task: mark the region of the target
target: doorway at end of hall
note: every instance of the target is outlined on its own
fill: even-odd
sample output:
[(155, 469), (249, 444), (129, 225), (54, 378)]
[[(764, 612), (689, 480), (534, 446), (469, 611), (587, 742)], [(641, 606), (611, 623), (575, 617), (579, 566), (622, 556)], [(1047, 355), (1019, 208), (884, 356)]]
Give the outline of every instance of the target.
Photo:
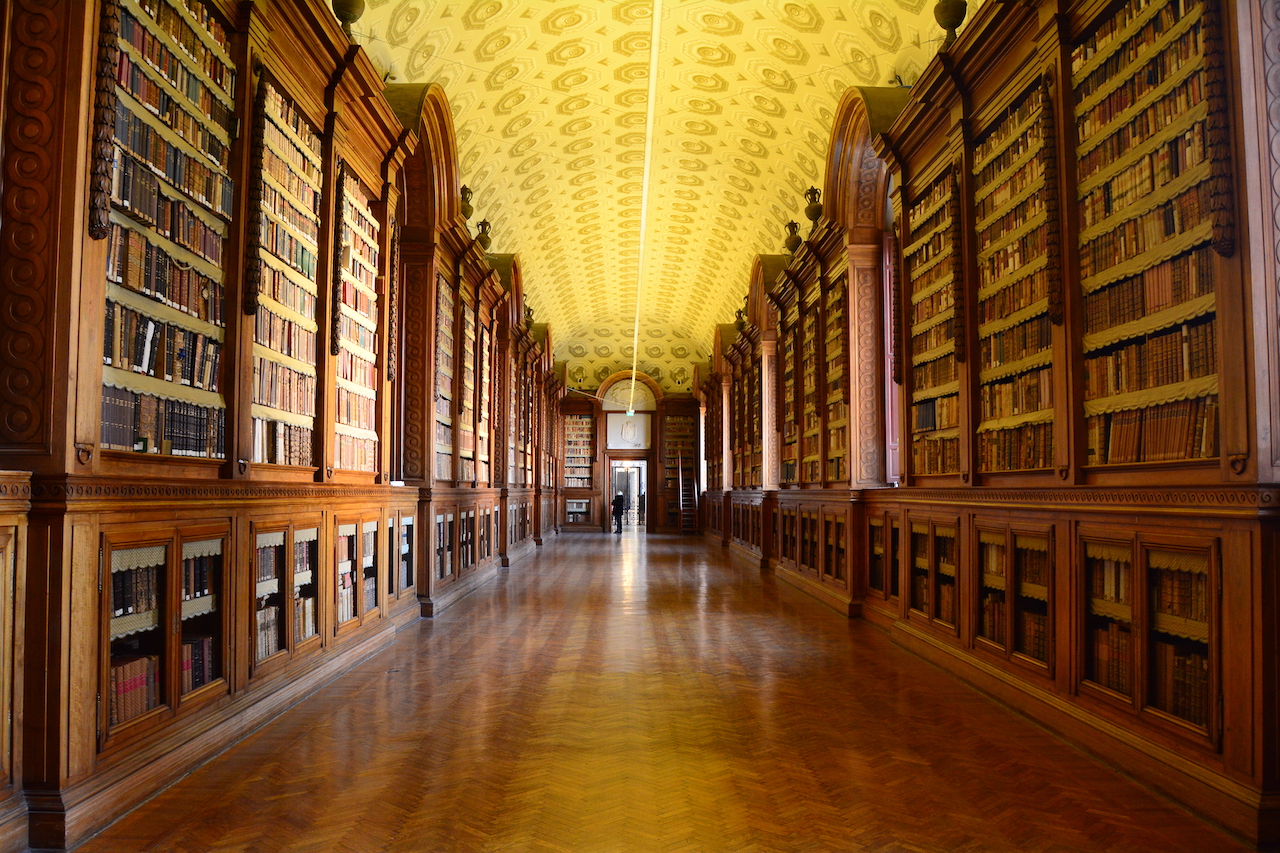
[(624, 495), (626, 509), (623, 516), (623, 528), (644, 528), (645, 522), (645, 512), (647, 460), (611, 460), (611, 491), (609, 500), (620, 492)]

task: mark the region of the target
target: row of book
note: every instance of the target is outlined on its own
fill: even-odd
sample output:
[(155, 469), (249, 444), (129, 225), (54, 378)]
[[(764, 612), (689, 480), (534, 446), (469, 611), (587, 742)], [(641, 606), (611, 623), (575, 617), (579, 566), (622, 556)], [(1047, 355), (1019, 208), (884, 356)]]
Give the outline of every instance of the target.
[(274, 85), (268, 84), (266, 92), (266, 106), (268, 116), (282, 127), (288, 129), (298, 137), (317, 161), (322, 155), (322, 140), (299, 110), (296, 104), (288, 98)]
[(1047, 314), (1042, 314), (979, 340), (979, 363), (984, 370), (1015, 362), (1048, 349), (1052, 346), (1052, 325)]
[(925, 436), (916, 436), (912, 442), (912, 471), (921, 474), (938, 474), (959, 471), (959, 447), (958, 438), (954, 437), (936, 439)]
[(978, 434), (978, 466), (983, 471), (1002, 471), (1035, 469), (1052, 467), (1053, 461), (1053, 423), (1038, 423), (998, 430), (992, 430)]
[(957, 380), (959, 375), (957, 363), (953, 353), (949, 353), (939, 358), (914, 367), (912, 371), (913, 387), (918, 390), (924, 390), (937, 387)]
[(344, 348), (339, 350), (337, 372), (338, 377), (355, 383), (371, 390), (376, 390), (378, 386), (378, 372), (374, 363)]
[(1181, 325), (1093, 357), (1085, 358), (1085, 399), (1089, 400), (1186, 381), (1216, 373), (1216, 321), (1211, 319), (1207, 322)]
[[(1046, 212), (1046, 201), (1043, 193), (1030, 193), (980, 229), (978, 236), (978, 251), (984, 251), (1011, 233), (1018, 230), (1028, 221)], [(991, 205), (991, 212), (994, 213), (997, 205)]]
[(106, 279), (208, 323), (220, 326), (224, 324), (224, 291), (222, 283), (202, 274), (189, 265), (180, 263), (161, 248), (149, 242), (144, 233), (113, 222), (108, 232)]
[(164, 571), (164, 565), (154, 565), (111, 572), (111, 603), (113, 616), (117, 617), (156, 610), (159, 606), (162, 593), (162, 575)]
[(376, 399), (356, 393), (340, 386), (336, 394), (336, 405), (335, 416), (337, 421), (348, 426), (371, 430), (377, 429), (376, 406)]
[(828, 425), (846, 420), (848, 416), (848, 403), (842, 399), (831, 399), (835, 395), (831, 393), (829, 388), (827, 412)]
[(281, 650), (280, 634), (283, 627), (280, 616), (280, 607), (273, 604), (260, 605), (255, 613), (255, 646), (256, 660), (263, 660), (275, 654)]
[(993, 590), (987, 589), (983, 591), (979, 607), (978, 622), (978, 635), (1002, 646), (1006, 645), (1007, 613), (1005, 592), (1001, 590)]
[(110, 662), (110, 704), (109, 723), (113, 726), (128, 722), (159, 706), (160, 702), (160, 659), (158, 655), (120, 655), (112, 654)]
[(1133, 636), (1129, 624), (1108, 620), (1105, 625), (1092, 626), (1087, 629), (1090, 653), (1088, 678), (1094, 682), (1123, 695), (1132, 695)]
[(378, 440), (358, 437), (337, 433), (335, 437), (335, 467), (343, 470), (373, 472), (378, 471)]
[(254, 462), (258, 463), (288, 465), (308, 467), (312, 466), (313, 432), (310, 428), (278, 421), (254, 418), (252, 427), (253, 431)]
[(1145, 213), (1120, 223), (1090, 240), (1081, 249), (1081, 275), (1087, 277), (1100, 273), (1132, 258), (1137, 257), (1168, 239), (1191, 230), (1207, 219), (1210, 209), (1210, 190), (1207, 182), (1201, 182), (1170, 200), (1157, 205)]
[(1029, 189), (1042, 185), (1044, 173), (1044, 165), (1040, 157), (1033, 157), (1009, 175), (1005, 176), (997, 186), (980, 199), (974, 202), (974, 217), (976, 221), (982, 221), (994, 215), (1013, 199)]
[(182, 600), (191, 600), (209, 596), (216, 591), (217, 578), (222, 566), (222, 554), (212, 554), (184, 558), (182, 562)]
[(1154, 266), (1135, 276), (1125, 279), (1085, 296), (1085, 324), (1087, 333), (1094, 333), (1153, 314), (1165, 309), (1214, 292), (1213, 257), (1211, 246), (1204, 245), (1192, 251)]
[[(228, 95), (234, 94), (234, 70), (221, 60), (215, 52), (210, 50), (185, 17), (171, 0), (141, 0), (138, 5), (155, 23), (192, 61), (195, 65)], [(207, 35), (226, 52), (229, 46), (224, 30), (202, 6), (182, 0), (185, 13), (195, 19)]]
[(315, 416), (316, 377), (302, 373), (284, 365), (258, 355), (254, 360), (253, 391), (253, 402), (280, 410), (307, 416)]
[(998, 419), (1038, 411), (1053, 407), (1052, 368), (1043, 368), (1021, 373), (1011, 378), (980, 386), (980, 416), (982, 420)]
[[(341, 302), (350, 307), (363, 316), (371, 319), (376, 317), (376, 297), (358, 287), (350, 281), (344, 280), (340, 283), (340, 294)], [(374, 284), (370, 283), (364, 286), (372, 289)], [(450, 338), (450, 353), (452, 350), (452, 338)], [(452, 358), (450, 358), (449, 367), (452, 368)]]
[(1139, 201), (1177, 178), (1186, 171), (1206, 161), (1208, 156), (1205, 138), (1205, 122), (1201, 121), (1182, 133), (1167, 140), (1153, 150), (1103, 183), (1088, 191), (1080, 201), (1081, 225), (1087, 228)]
[(182, 640), (182, 693), (186, 694), (215, 680), (218, 676), (215, 654), (215, 638), (207, 635), (200, 636), (184, 636)]
[(314, 293), (295, 281), (284, 271), (274, 267), (264, 260), (259, 260), (262, 277), (262, 292), (281, 305), (301, 315), (306, 319), (315, 321), (316, 297)]
[(1031, 274), (1011, 282), (983, 300), (978, 303), (978, 323), (989, 323), (993, 320), (999, 320), (1030, 305), (1034, 305), (1048, 295), (1048, 271), (1042, 268)]
[(339, 572), (336, 617), (338, 622), (342, 623), (354, 619), (356, 615), (356, 602), (353, 575), (350, 571)]
[(317, 635), (318, 631), (316, 622), (317, 618), (316, 601), (315, 595), (309, 596), (299, 596), (294, 599), (294, 639), (296, 644), (313, 636)]
[(364, 603), (364, 611), (367, 612), (378, 608), (377, 580), (376, 575), (372, 576), (367, 574), (363, 579)]
[[(914, 233), (923, 234), (928, 223), (920, 221), (921, 215), (927, 210), (937, 205), (944, 210), (946, 205), (941, 203), (950, 196), (950, 185), (948, 179), (941, 178), (933, 182), (925, 193), (915, 198), (909, 209), (909, 218)], [(929, 215), (935, 225), (940, 220), (939, 213), (935, 212)], [(946, 217), (944, 212), (940, 217)]]
[(1107, 558), (1087, 557), (1086, 564), (1089, 592), (1090, 598), (1127, 605), (1131, 603), (1132, 561)]
[(1112, 50), (1112, 55), (1099, 64), (1096, 70), (1078, 84), (1088, 94), (1124, 68), (1128, 58), (1138, 55), (1144, 46), (1154, 42), (1159, 36), (1182, 20), (1198, 4), (1198, 0), (1130, 0), (1096, 28), (1093, 33), (1081, 42), (1071, 53), (1071, 72), (1076, 75), (1096, 55), (1108, 50), (1115, 38), (1129, 30), (1134, 21), (1147, 14), (1149, 19), (1142, 27), (1128, 36), (1125, 43)]
[(261, 222), (260, 235), (262, 248), (271, 253), (310, 280), (315, 280), (318, 269), (318, 257), (313, 244), (309, 244), (286, 226), (264, 217)]
[(1016, 628), (1016, 643), (1015, 650), (1032, 658), (1044, 662), (1048, 662), (1048, 614), (1032, 612), (1018, 608), (1015, 614)]
[(453, 442), (453, 429), (451, 425), (437, 421), (436, 426), (436, 443), (441, 446), (447, 447), (451, 447)]
[(941, 312), (946, 310), (954, 305), (955, 299), (955, 288), (944, 287), (928, 295), (912, 306), (912, 314), (911, 321), (913, 325), (921, 323)]
[(1208, 572), (1194, 572), (1152, 568), (1149, 573), (1152, 606), (1158, 612), (1201, 622), (1208, 622), (1209, 599)]
[[(1137, 104), (1177, 74), (1186, 63), (1198, 61), (1203, 56), (1204, 46), (1203, 28), (1198, 20), (1178, 38), (1165, 46), (1159, 53), (1151, 57), (1144, 65), (1117, 85), (1097, 104), (1076, 116), (1081, 139), (1085, 139), (1097, 132), (1127, 110)], [(1192, 86), (1192, 104), (1199, 100), (1200, 88)], [(1187, 82), (1201, 81), (1200, 73), (1194, 72)]]
[(1152, 647), (1151, 700), (1155, 707), (1198, 726), (1205, 727), (1208, 721), (1209, 671), (1207, 648), (1204, 644), (1174, 643), (1156, 641)]
[[(353, 282), (357, 283), (370, 290), (376, 290), (376, 268), (371, 268), (368, 261), (354, 251), (352, 251), (343, 269), (344, 274), (350, 277)], [(370, 317), (370, 311), (363, 310), (359, 312)], [(352, 301), (347, 301), (352, 307), (356, 307), (356, 303)], [(349, 284), (345, 280), (344, 285)]]
[(343, 338), (372, 353), (376, 353), (378, 345), (376, 331), (357, 321), (349, 315), (340, 313), (338, 318), (339, 326), (339, 333)]
[(181, 147), (168, 141), (161, 132), (140, 116), (134, 114), (125, 102), (118, 100), (115, 119), (114, 136), (119, 146), (135, 160), (148, 166), (171, 186), (222, 216), (229, 216), (234, 202), (232, 181), (224, 172), (189, 154)]
[(995, 282), (1003, 277), (1015, 274), (1027, 265), (1044, 254), (1049, 244), (1048, 229), (1040, 226), (1010, 241), (991, 253), (978, 264), (979, 281), (985, 286)]
[(847, 478), (847, 468), (844, 456), (832, 456), (827, 459), (827, 467), (826, 474), (828, 480), (841, 480)]
[(102, 400), (102, 444), (104, 449), (146, 452), (205, 458), (224, 458), (225, 434), (225, 408), (208, 407), (180, 400), (164, 399), (123, 388), (104, 386)]
[[(218, 166), (225, 170), (230, 149), (223, 141), (208, 117), (200, 118), (183, 106), (190, 103), (190, 99), (173, 95), (168, 88), (154, 78), (145, 63), (136, 62), (130, 54), (122, 51), (118, 54), (116, 81), (119, 89), (160, 119), (165, 125)], [(128, 109), (123, 102), (118, 102), (116, 110)]]
[(113, 203), (156, 231), (160, 235), (215, 265), (221, 265), (223, 250), (223, 236), (191, 210), (184, 201), (172, 199), (163, 192), (159, 178), (152, 168), (116, 146), (112, 171), (111, 196)]
[(1149, 407), (1086, 417), (1088, 464), (1113, 464), (1217, 457), (1218, 453), (1219, 424), (1217, 395), (1162, 404)]
[(914, 404), (912, 411), (912, 432), (921, 432), (946, 429), (958, 426), (959, 420), (959, 399), (957, 394), (920, 401)]
[(1025, 128), (1019, 134), (1019, 139), (1010, 144), (1010, 139), (1032, 116), (1038, 109), (1040, 105), (1038, 100), (1032, 97), (1025, 97), (1015, 105), (994, 125), (989, 129), (984, 137), (974, 145), (973, 154), (975, 163), (985, 166), (988, 158), (1003, 147), (1009, 144), (1009, 150), (1026, 151), (1025, 144), (1021, 139), (1027, 135)]
[(317, 336), (315, 331), (308, 329), (291, 320), (276, 314), (264, 305), (259, 305), (255, 318), (255, 341), (277, 352), (314, 366), (317, 357), (316, 340)]
[[(261, 167), (264, 175), (268, 176), (301, 204), (306, 210), (317, 211), (322, 207), (322, 197), (318, 167), (305, 158), (287, 137), (271, 123), (267, 121)], [(312, 171), (317, 176), (313, 179), (309, 176)], [(297, 167), (290, 160), (296, 161)]]
[(105, 309), (103, 363), (121, 369), (211, 391), (217, 391), (222, 344), (203, 334), (157, 320), (123, 305), (108, 300)]
[(256, 550), (256, 565), (255, 582), (261, 583), (277, 579), (281, 576), (284, 563), (284, 545), (259, 546)]
[(952, 316), (920, 332), (913, 332), (911, 340), (911, 352), (913, 356), (922, 355), (955, 339), (957, 329), (956, 318)]
[(1050, 576), (1050, 556), (1047, 550), (1040, 550), (1031, 548), (1015, 547), (1015, 553), (1019, 582), (1045, 587), (1049, 586)]
[(319, 233), (319, 224), (312, 214), (297, 207), (291, 197), (269, 185), (264, 185), (262, 192), (262, 208), (272, 216), (295, 231), (313, 246), (317, 245)]
[(1006, 577), (1006, 554), (1004, 545), (981, 541), (979, 548), (978, 568), (982, 575), (1002, 578)]
[[(150, 30), (147, 24), (137, 18), (127, 9), (122, 9), (118, 39), (122, 45), (126, 45), (178, 91), (182, 93), (198, 111), (229, 135), (235, 124), (234, 108), (231, 104), (232, 92), (221, 84), (234, 80), (234, 71), (228, 69), (215, 75), (201, 75), (199, 67), (191, 64), (189, 60), (170, 50), (163, 40)], [(221, 91), (217, 95), (211, 86), (217, 86)]]

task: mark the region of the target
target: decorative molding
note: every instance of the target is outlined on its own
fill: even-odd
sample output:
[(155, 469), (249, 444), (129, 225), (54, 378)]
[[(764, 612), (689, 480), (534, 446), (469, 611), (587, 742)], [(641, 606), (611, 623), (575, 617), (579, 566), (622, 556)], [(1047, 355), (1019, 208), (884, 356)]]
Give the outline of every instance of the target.
[(1039, 91), (1041, 116), (1040, 128), (1041, 140), (1041, 159), (1044, 177), (1046, 267), (1045, 272), (1048, 284), (1048, 315), (1051, 323), (1061, 326), (1064, 321), (1064, 300), (1061, 268), (1059, 187), (1057, 165), (1057, 148), (1053, 143), (1057, 141), (1051, 85), (1052, 81), (1052, 70), (1048, 69), (1041, 78)]
[(257, 315), (262, 284), (262, 212), (265, 189), (265, 135), (267, 91), (267, 80), (264, 65), (259, 61), (254, 63), (253, 71), (258, 77), (253, 104), (250, 156), (252, 175), (249, 192), (249, 223), (246, 240), (244, 287), (242, 310), (247, 315)]
[(106, 239), (110, 230), (110, 193), (114, 155), (113, 142), (118, 101), (116, 83), (119, 58), (119, 34), (122, 19), (119, 0), (103, 0), (98, 41), (98, 58), (95, 81), (93, 134), (90, 158), (90, 182), (88, 220), (88, 234), (94, 240)]
[(1203, 15), (1206, 97), (1209, 108), (1206, 123), (1206, 143), (1211, 161), (1210, 197), (1209, 202), (1213, 233), (1212, 246), (1219, 255), (1228, 257), (1234, 254), (1236, 245), (1234, 199), (1231, 170), (1230, 106), (1219, 0), (1204, 0)]
[(1153, 510), (1167, 513), (1185, 509), (1280, 509), (1280, 490), (1253, 486), (1243, 486), (1239, 488), (1211, 487), (1199, 488), (1193, 487), (1183, 488), (1169, 487), (1145, 488), (1091, 487), (1031, 489), (988, 489), (984, 488), (946, 489), (907, 487), (890, 490), (869, 490), (861, 493), (867, 503), (930, 503), (950, 506), (1008, 504), (1027, 511), (1052, 510), (1058, 505), (1084, 505), (1136, 507), (1147, 506)]
[[(367, 499), (384, 501), (390, 496), (402, 497), (409, 501), (417, 500), (418, 490), (371, 485), (344, 485), (309, 483), (257, 483), (243, 480), (191, 481), (153, 481), (140, 484), (136, 478), (36, 478), (26, 491), (35, 503), (100, 502), (143, 502), (154, 501), (167, 504), (175, 500), (211, 500), (237, 503), (249, 500), (273, 500), (296, 501), (302, 500)], [(20, 496), (18, 486), (9, 486), (9, 494)], [(0, 497), (5, 495), (5, 484), (0, 483)]]
[(76, 111), (76, 104), (67, 102), (62, 74), (67, 10), (66, 0), (17, 0), (12, 6), (9, 34), (8, 88), (4, 97), (3, 176), (0, 227), (0, 323), (6, 329), (0, 349), (0, 444), (47, 452), (50, 410), (46, 377), (51, 346), (46, 325), (52, 322), (53, 291), (58, 265), (53, 230), (59, 221), (51, 191), (58, 183), (63, 147), (60, 138), (63, 110)]
[(904, 380), (902, 357), (903, 342), (905, 338), (902, 307), (903, 294), (902, 223), (898, 220), (895, 224), (895, 234), (889, 238), (892, 260), (892, 278), (891, 285), (892, 299), (890, 323), (891, 327), (890, 357), (893, 382), (902, 385)]
[(427, 424), (434, 419), (434, 410), (428, 391), (434, 384), (428, 371), (428, 329), (434, 327), (434, 301), (427, 283), (426, 267), (418, 263), (412, 263), (406, 267), (405, 323), (405, 427), (403, 439), (404, 477), (425, 482), (431, 480), (428, 460), (435, 461), (433, 452), (428, 455), (427, 446), (434, 447), (434, 435), (427, 439)]
[(342, 293), (343, 249), (344, 245), (343, 222), (345, 215), (345, 198), (346, 162), (340, 159), (337, 164), (334, 201), (334, 222), (332, 272), (330, 313), (330, 355), (337, 357), (340, 353), (340, 328)]
[(966, 359), (966, 345), (967, 341), (963, 285), (965, 279), (962, 253), (963, 237), (961, 227), (960, 184), (959, 177), (962, 165), (958, 159), (949, 171), (949, 198), (948, 203), (950, 219), (949, 234), (951, 249), (951, 273), (953, 277), (954, 331), (954, 355), (957, 363), (964, 363)]
[(884, 162), (878, 158), (868, 139), (861, 147), (861, 161), (858, 167), (858, 180), (855, 195), (855, 205), (854, 226), (878, 228), (883, 226), (877, 218), (883, 178)]
[(883, 463), (881, 451), (883, 414), (881, 408), (883, 388), (877, 377), (878, 348), (877, 330), (882, 312), (878, 310), (877, 281), (872, 268), (861, 267), (854, 270), (858, 325), (855, 340), (858, 364), (855, 389), (858, 430), (858, 481), (862, 483), (883, 483)]

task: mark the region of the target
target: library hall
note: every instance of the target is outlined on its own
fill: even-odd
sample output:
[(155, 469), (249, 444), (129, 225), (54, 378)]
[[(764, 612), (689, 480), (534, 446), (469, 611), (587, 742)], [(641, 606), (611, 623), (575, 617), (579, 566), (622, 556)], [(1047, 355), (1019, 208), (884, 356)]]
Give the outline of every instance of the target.
[(0, 853), (1235, 853), (1280, 849), (1280, 0), (0, 0)]

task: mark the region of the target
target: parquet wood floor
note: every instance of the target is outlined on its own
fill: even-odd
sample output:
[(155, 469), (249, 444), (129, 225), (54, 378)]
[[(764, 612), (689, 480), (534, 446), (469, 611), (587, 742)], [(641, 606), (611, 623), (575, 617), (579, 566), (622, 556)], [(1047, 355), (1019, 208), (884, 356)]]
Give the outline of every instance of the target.
[(864, 853), (1064, 853), (1086, 851), (1233, 853), (1245, 847), (891, 643), (881, 630), (836, 615), (698, 539), (566, 533), (436, 619), (412, 625), (388, 648), (81, 846), (79, 853), (283, 853), (434, 853), (482, 851), (549, 853), (746, 853), (849, 851)]

